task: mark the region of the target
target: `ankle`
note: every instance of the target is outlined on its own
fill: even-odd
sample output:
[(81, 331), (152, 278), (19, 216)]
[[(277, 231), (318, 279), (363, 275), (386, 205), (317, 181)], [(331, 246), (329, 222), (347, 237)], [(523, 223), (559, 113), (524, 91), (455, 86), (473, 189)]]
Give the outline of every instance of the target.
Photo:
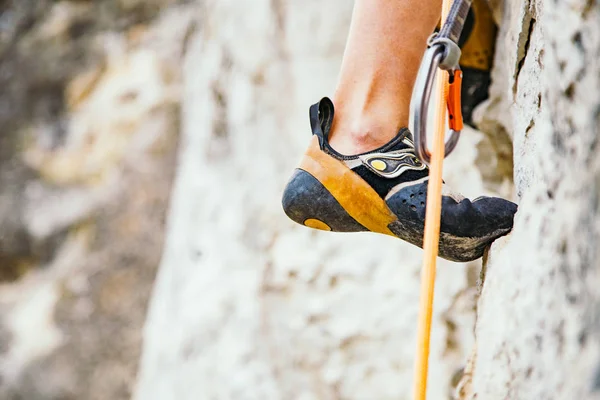
[(360, 111), (350, 112), (340, 107), (339, 112), (337, 108), (333, 123), (329, 136), (329, 145), (341, 154), (352, 155), (371, 151), (384, 145), (394, 138), (397, 134), (400, 128), (404, 126), (398, 117), (397, 113), (393, 114), (382, 109), (378, 109), (371, 111)]

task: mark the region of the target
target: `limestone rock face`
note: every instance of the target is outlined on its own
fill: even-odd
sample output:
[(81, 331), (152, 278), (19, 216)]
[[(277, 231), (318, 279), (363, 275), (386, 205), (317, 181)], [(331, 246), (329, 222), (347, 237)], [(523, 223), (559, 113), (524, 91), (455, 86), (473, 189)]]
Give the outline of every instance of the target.
[[(232, 399), (278, 400), (283, 399), (411, 399), (421, 250), (392, 238), (367, 234), (334, 234), (317, 232), (294, 224), (284, 216), (280, 202), (281, 191), (311, 140), (307, 106), (332, 93), (347, 34), (352, 5), (345, 1), (245, 1), (207, 1), (198, 14), (198, 33), (192, 37), (185, 62), (182, 144), (165, 251), (147, 319), (144, 350), (135, 398), (139, 400)], [(471, 345), (478, 263), (467, 265), (439, 262), (431, 362), (430, 399), (448, 399), (454, 384), (452, 377), (460, 371)], [(494, 153), (483, 134), (468, 131), (455, 154), (448, 159), (446, 182), (470, 197), (484, 193), (481, 175), (475, 167), (478, 145)]]
[[(534, 399), (563, 400), (600, 398), (600, 334), (598, 320), (600, 300), (598, 246), (600, 239), (599, 213), (600, 173), (598, 138), (600, 131), (600, 3), (591, 1), (562, 1), (554, 2), (509, 0), (505, 2), (494, 75), (494, 93), (484, 114), (489, 126), (511, 133), (514, 141), (515, 189), (521, 200), (513, 234), (493, 244), (485, 268), (485, 280), (477, 311), (476, 344), (470, 363), (469, 373), (463, 380), (462, 399)], [(489, 128), (487, 134), (493, 136), (497, 131)]]
[(0, 199), (0, 399), (129, 399), (141, 348), (141, 329), (162, 247), (165, 215), (174, 169), (180, 118), (181, 79), (180, 64), (184, 52), (185, 38), (191, 24), (190, 11), (169, 1), (73, 1), (19, 0), (0, 4)]

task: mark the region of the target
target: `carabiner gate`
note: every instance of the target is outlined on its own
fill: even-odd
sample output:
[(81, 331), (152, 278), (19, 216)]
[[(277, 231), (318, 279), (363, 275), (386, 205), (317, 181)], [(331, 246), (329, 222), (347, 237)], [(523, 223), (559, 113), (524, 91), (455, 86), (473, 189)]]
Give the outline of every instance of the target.
[(429, 103), (431, 96), (435, 76), (438, 68), (449, 71), (449, 91), (447, 101), (448, 114), (450, 131), (450, 137), (445, 144), (445, 156), (451, 153), (457, 144), (463, 127), (461, 108), (461, 92), (462, 72), (457, 64), (460, 57), (460, 48), (455, 43), (448, 39), (439, 39), (432, 35), (429, 42), (429, 46), (425, 54), (418, 73), (411, 100), (410, 111), (412, 118), (410, 129), (414, 133), (414, 138), (416, 154), (423, 163), (429, 165), (431, 155), (427, 147), (427, 119)]

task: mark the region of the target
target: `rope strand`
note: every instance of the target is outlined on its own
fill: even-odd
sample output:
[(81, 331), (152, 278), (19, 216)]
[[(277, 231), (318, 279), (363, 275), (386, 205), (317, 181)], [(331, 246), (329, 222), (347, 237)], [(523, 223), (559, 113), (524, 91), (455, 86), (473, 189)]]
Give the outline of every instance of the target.
[[(438, 95), (436, 106), (436, 127), (432, 151), (429, 176), (424, 238), (424, 257), (421, 275), (421, 291), (417, 337), (417, 353), (415, 363), (415, 377), (414, 400), (426, 400), (431, 327), (436, 269), (436, 262), (438, 253), (440, 228), (442, 177), (445, 141), (445, 125), (446, 101), (448, 93), (448, 73), (444, 71), (438, 71), (436, 85)], [(442, 13), (442, 26), (445, 21), (449, 12), (451, 4), (451, 0), (443, 0)]]

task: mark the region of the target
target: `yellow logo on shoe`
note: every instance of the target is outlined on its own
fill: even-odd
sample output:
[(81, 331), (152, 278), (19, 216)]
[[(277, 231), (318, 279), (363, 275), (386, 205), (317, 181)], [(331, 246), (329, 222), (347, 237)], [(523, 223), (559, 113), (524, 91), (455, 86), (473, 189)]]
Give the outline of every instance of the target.
[(304, 225), (311, 228), (327, 231), (331, 231), (331, 228), (325, 223), (317, 219), (312, 219), (312, 218), (304, 221)]
[(383, 171), (387, 168), (387, 164), (384, 161), (380, 160), (374, 160), (370, 162), (373, 167), (374, 168), (379, 171)]

